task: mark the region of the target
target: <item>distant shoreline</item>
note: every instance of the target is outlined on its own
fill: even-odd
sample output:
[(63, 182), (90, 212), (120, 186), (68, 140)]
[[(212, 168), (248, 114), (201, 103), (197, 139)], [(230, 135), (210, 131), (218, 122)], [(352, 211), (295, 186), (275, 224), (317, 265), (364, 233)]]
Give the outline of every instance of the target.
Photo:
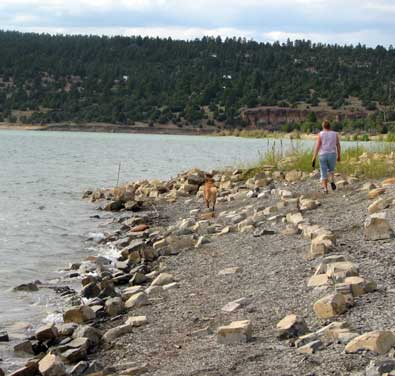
[(20, 125), (9, 123), (0, 123), (0, 130), (14, 130), (37, 131), (51, 131), (74, 132), (90, 132), (113, 133), (145, 134), (158, 134), (181, 135), (207, 135), (214, 134), (215, 130), (204, 128), (188, 128), (186, 127), (182, 128), (171, 126), (152, 127), (142, 125), (136, 126), (127, 126), (103, 123), (90, 123), (82, 125), (74, 124), (60, 124), (38, 125), (25, 125), (27, 124)]

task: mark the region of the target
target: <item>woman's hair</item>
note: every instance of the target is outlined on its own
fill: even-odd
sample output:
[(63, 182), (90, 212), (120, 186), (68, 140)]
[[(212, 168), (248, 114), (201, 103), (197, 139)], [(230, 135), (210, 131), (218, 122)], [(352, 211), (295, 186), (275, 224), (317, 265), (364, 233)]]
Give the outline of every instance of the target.
[(328, 130), (328, 129), (332, 128), (330, 126), (330, 122), (328, 120), (324, 120), (322, 124), (322, 126), (323, 128)]

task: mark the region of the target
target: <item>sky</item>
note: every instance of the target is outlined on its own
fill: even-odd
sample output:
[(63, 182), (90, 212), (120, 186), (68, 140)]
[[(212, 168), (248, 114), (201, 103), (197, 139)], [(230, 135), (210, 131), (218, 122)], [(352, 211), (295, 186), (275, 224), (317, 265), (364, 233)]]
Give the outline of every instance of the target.
[(199, 38), (203, 36), (241, 37), (267, 42), (306, 39), (322, 43), (355, 44), (359, 43), (374, 47), (380, 45), (387, 47), (391, 44), (395, 45), (395, 0), (2, 0), (1, 0), (0, 1), (0, 29), (38, 32), (70, 34), (125, 35), (141, 35), (190, 39)]

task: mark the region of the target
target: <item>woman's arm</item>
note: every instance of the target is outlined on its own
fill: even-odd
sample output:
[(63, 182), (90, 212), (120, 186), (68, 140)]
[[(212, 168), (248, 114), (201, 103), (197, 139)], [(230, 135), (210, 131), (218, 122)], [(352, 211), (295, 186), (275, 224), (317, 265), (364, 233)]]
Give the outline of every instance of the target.
[(315, 161), (319, 152), (321, 146), (321, 142), (320, 135), (318, 135), (316, 144), (314, 150), (312, 161)]
[(337, 161), (340, 162), (341, 158), (341, 149), (340, 142), (338, 134), (336, 134), (336, 139), (337, 155)]

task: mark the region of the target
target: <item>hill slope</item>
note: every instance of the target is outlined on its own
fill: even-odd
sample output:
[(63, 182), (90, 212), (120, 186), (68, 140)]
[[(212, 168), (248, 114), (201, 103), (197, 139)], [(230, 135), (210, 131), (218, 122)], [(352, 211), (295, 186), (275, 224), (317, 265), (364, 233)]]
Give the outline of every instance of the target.
[[(0, 121), (22, 121), (26, 123), (70, 122), (104, 122), (118, 124), (131, 124), (135, 122), (189, 124), (218, 124), (230, 126), (248, 125), (239, 112), (246, 108), (260, 106), (302, 107), (316, 111), (323, 105), (346, 111), (375, 110), (391, 103), (395, 79), (395, 54), (394, 49), (374, 48), (313, 44), (309, 41), (296, 41), (280, 45), (235, 39), (205, 38), (193, 41), (181, 41), (136, 37), (56, 36), (10, 32), (0, 32)], [(385, 120), (375, 115), (375, 123)]]

